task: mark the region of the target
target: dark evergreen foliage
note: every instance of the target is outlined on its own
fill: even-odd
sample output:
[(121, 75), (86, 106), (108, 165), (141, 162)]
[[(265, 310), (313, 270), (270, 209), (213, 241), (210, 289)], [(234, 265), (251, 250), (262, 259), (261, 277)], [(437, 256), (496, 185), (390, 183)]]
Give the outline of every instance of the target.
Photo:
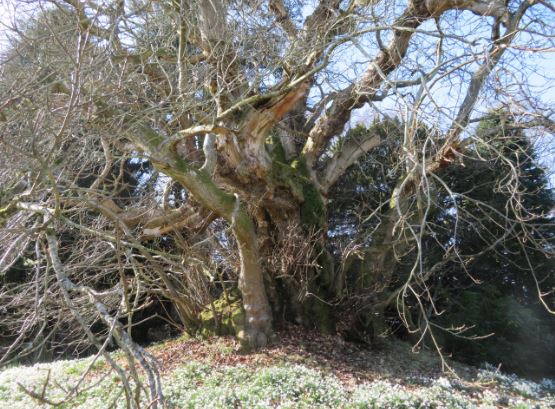
[[(433, 273), (428, 281), (435, 301), (435, 309), (430, 307), (427, 317), (434, 325), (436, 338), (443, 350), (458, 359), (474, 364), (488, 362), (501, 365), (507, 370), (533, 375), (552, 374), (551, 362), (555, 361), (555, 324), (553, 318), (539, 301), (536, 279), (544, 291), (555, 286), (555, 263), (545, 255), (554, 244), (555, 225), (548, 212), (555, 206), (555, 199), (544, 170), (539, 164), (533, 147), (523, 130), (515, 126), (513, 118), (496, 115), (482, 122), (476, 132), (478, 142), (468, 148), (460, 162), (445, 167), (437, 175), (444, 182), (435, 184), (435, 202), (427, 217), (427, 231), (421, 243), (424, 269)], [(398, 146), (385, 144), (369, 153), (344, 176), (334, 189), (331, 198), (329, 226), (334, 243), (340, 246), (353, 240), (363, 246), (371, 241), (377, 222), (386, 209), (378, 207), (391, 196), (398, 175), (386, 174), (381, 170), (389, 156), (398, 154)], [(405, 280), (415, 260), (415, 247), (411, 248), (397, 263), (389, 288), (393, 289)], [(416, 300), (407, 299), (409, 319), (414, 326), (420, 326), (424, 318)], [(395, 307), (385, 314), (391, 330), (404, 337), (409, 336), (400, 324)], [(352, 133), (370, 132), (372, 128), (386, 129), (387, 123), (377, 123), (369, 129), (359, 126)], [(553, 309), (554, 299), (548, 295), (544, 299)], [(372, 320), (366, 320), (366, 331), (372, 331)], [(416, 228), (421, 220), (414, 220), (413, 224)], [(403, 128), (397, 124), (396, 133)], [(364, 261), (357, 264), (364, 269)], [(351, 282), (357, 278), (346, 276)], [(535, 242), (525, 239), (533, 237)]]

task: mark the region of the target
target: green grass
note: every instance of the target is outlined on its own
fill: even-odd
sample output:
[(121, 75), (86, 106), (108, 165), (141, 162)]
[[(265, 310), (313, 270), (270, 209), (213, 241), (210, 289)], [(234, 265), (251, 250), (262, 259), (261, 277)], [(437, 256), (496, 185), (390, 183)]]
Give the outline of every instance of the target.
[[(338, 378), (324, 371), (299, 364), (288, 363), (256, 368), (241, 365), (222, 367), (192, 361), (164, 376), (164, 393), (171, 407), (178, 408), (380, 408), (388, 409), (417, 408), (550, 408), (555, 407), (555, 384), (552, 380), (536, 383), (512, 376), (500, 374), (488, 367), (481, 371), (478, 379), (481, 383), (471, 386), (455, 379), (440, 378), (408, 377), (402, 383), (391, 380), (377, 380), (349, 386), (342, 384)], [(40, 364), (30, 367), (13, 367), (0, 371), (0, 401), (3, 407), (13, 409), (23, 409), (44, 407), (22, 390), (18, 383), (40, 395), (44, 388), (44, 398), (57, 403), (65, 398), (66, 392), (75, 386), (83, 371), (91, 365), (92, 359), (88, 359), (60, 361), (49, 364)], [(101, 375), (107, 368), (101, 359), (93, 364), (95, 376), (87, 376), (80, 387), (81, 392), (70, 401), (63, 403), (59, 408), (125, 408), (125, 400), (121, 393), (120, 382), (114, 374)], [(50, 370), (50, 381), (44, 386)]]

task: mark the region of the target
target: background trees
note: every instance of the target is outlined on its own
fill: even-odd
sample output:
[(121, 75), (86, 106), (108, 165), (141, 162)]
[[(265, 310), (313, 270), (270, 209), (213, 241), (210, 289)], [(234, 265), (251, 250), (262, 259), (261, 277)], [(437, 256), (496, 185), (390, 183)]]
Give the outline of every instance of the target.
[[(200, 328), (230, 326), (247, 345), (262, 346), (273, 336), (273, 327), (285, 320), (374, 340), (400, 324), (419, 341), (443, 348), (435, 327), (450, 328), (436, 316), (447, 306), (457, 313), (450, 300), (468, 286), (463, 283), (490, 270), (516, 294), (517, 282), (552, 312), (550, 283), (543, 278), (551, 270), (529, 260), (552, 252), (548, 193), (541, 172), (533, 162), (529, 138), (544, 136), (539, 143), (546, 147), (553, 128), (551, 109), (530, 90), (551, 80), (532, 75), (543, 52), (553, 47), (552, 6), (545, 2), (418, 1), (357, 3), (328, 0), (315, 3), (198, 1), (52, 1), (18, 2), (19, 19), (12, 24), (10, 42), (2, 60), (0, 114), (2, 138), (2, 252), (0, 268), (6, 274), (3, 288), (4, 361), (82, 340), (84, 326), (89, 342), (104, 351), (103, 330), (149, 371), (152, 397), (161, 399), (155, 365), (131, 340), (132, 326), (158, 299), (167, 309), (163, 317), (178, 329), (194, 333)], [(481, 257), (491, 263), (478, 271), (469, 270)], [(130, 404), (138, 392), (125, 387)]]
[[(432, 193), (428, 214), (425, 218), (413, 217), (411, 224), (416, 227), (425, 221), (427, 232), (420, 243), (398, 243), (394, 245), (387, 263), (391, 276), (389, 283), (371, 281), (365, 274), (377, 256), (364, 248), (380, 237), (379, 222), (389, 211), (380, 207), (386, 199), (374, 200), (382, 195), (390, 197), (399, 175), (384, 176), (383, 170), (401, 149), (393, 143), (372, 150), (344, 175), (331, 196), (330, 225), (337, 226), (330, 233), (334, 247), (347, 250), (343, 252), (349, 299), (357, 301), (344, 312), (355, 322), (347, 336), (362, 339), (379, 337), (392, 331), (403, 337), (418, 339), (399, 326), (398, 309), (392, 308), (381, 311), (389, 325), (379, 325), (369, 318), (378, 292), (387, 297), (410, 276), (415, 262), (422, 262), (424, 271), (434, 271), (426, 279), (425, 286), (431, 290), (433, 303), (424, 311), (419, 306), (419, 299), (405, 299), (405, 318), (411, 328), (418, 328), (430, 324), (435, 330), (438, 342), (444, 350), (458, 358), (477, 364), (484, 361), (500, 363), (509, 370), (537, 374), (550, 370), (544, 364), (546, 355), (552, 354), (553, 320), (537, 298), (536, 281), (544, 288), (553, 288), (553, 264), (548, 255), (553, 239), (553, 223), (549, 214), (554, 204), (554, 198), (544, 171), (538, 164), (535, 152), (524, 132), (504, 112), (492, 112), (490, 117), (479, 124), (475, 137), (482, 141), (468, 148), (460, 160), (439, 171), (437, 175), (441, 180)], [(391, 134), (403, 124), (386, 122), (372, 125), (371, 129), (389, 127)], [(352, 133), (369, 132), (366, 128), (358, 127)], [(421, 140), (431, 131), (421, 128)], [(501, 181), (512, 180), (512, 188)], [(527, 224), (519, 224), (516, 220), (527, 220)], [(434, 343), (425, 337), (424, 343)]]
[[(484, 138), (484, 144), (476, 146), (476, 157), (469, 157), (456, 176), (451, 169), (445, 177), (453, 191), (466, 192), (466, 197), (459, 197), (457, 208), (474, 216), (463, 218), (459, 225), (456, 247), (469, 258), (465, 271), (458, 266), (450, 270), (451, 289), (447, 298), (453, 301), (451, 308), (445, 304), (443, 308), (452, 312), (460, 323), (472, 320), (476, 327), (471, 331), (483, 334), (496, 333), (496, 340), (490, 339), (472, 343), (449, 337), (450, 349), (473, 362), (483, 361), (502, 362), (509, 370), (536, 373), (548, 370), (544, 363), (555, 351), (547, 345), (553, 340), (553, 320), (538, 301), (534, 290), (540, 282), (543, 288), (553, 288), (553, 260), (546, 255), (546, 250), (552, 247), (555, 232), (550, 212), (553, 208), (554, 198), (543, 169), (538, 166), (537, 157), (532, 146), (522, 130), (512, 128), (512, 119), (502, 113), (480, 123), (477, 133)], [(528, 220), (526, 224), (511, 225), (510, 220)], [(503, 180), (511, 180), (512, 189), (502, 183)], [(457, 218), (451, 215), (452, 225)], [(530, 241), (521, 238), (530, 237)]]

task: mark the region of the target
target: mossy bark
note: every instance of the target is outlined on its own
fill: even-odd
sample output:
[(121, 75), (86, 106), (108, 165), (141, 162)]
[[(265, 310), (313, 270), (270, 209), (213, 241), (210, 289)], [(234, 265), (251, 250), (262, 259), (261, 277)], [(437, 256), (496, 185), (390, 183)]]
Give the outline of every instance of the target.
[(298, 229), (298, 234), (307, 239), (302, 245), (312, 246), (312, 255), (316, 257), (316, 265), (303, 279), (302, 283), (293, 277), (294, 272), (280, 272), (278, 282), (276, 295), (281, 299), (275, 309), (279, 311), (282, 316), (302, 324), (308, 327), (316, 328), (324, 332), (333, 332), (335, 328), (331, 304), (336, 298), (336, 282), (334, 260), (325, 247), (326, 213), (325, 201), (316, 185), (312, 180), (304, 156), (297, 157), (288, 162), (285, 152), (278, 138), (269, 136), (267, 146), (272, 162), (272, 170), (270, 176), (270, 182), (274, 189), (282, 188), (290, 193), (289, 200), (292, 205), (287, 216), (281, 209), (278, 214), (274, 211), (273, 225), (275, 229), (282, 232), (275, 235), (275, 239), (280, 240), (287, 236), (285, 230), (293, 228)]
[(207, 337), (213, 335), (234, 335), (241, 339), (245, 339), (245, 312), (242, 306), (242, 301), (239, 291), (235, 290), (221, 295), (218, 299), (207, 305), (199, 315), (200, 323), (199, 332), (202, 336)]
[(325, 221), (326, 211), (325, 202), (317, 187), (311, 179), (305, 158), (301, 157), (293, 161), (290, 167), (296, 171), (297, 180), (303, 192), (303, 201), (300, 206), (301, 218), (303, 224), (307, 229), (320, 230), (325, 227)]
[(317, 254), (317, 266), (307, 285), (307, 294), (303, 297), (302, 310), (304, 323), (326, 333), (333, 333), (335, 329), (335, 321), (331, 304), (337, 298), (336, 288), (335, 265), (333, 258), (325, 246), (326, 224), (326, 208), (325, 201), (318, 188), (311, 179), (305, 158), (301, 157), (291, 162), (291, 168), (296, 176), (296, 181), (303, 194), (303, 200), (300, 206), (300, 219), (306, 235), (317, 242), (311, 243), (314, 247), (314, 254)]

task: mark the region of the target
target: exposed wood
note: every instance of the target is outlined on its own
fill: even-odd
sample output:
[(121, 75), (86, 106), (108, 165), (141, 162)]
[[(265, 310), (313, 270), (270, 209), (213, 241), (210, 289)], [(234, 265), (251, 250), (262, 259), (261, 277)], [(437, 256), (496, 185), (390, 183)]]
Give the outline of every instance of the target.
[(350, 166), (357, 162), (359, 158), (372, 149), (380, 145), (382, 141), (379, 135), (367, 135), (369, 136), (361, 141), (357, 140), (348, 140), (332, 158), (324, 170), (320, 179), (321, 185), (325, 191), (329, 190), (345, 172)]

